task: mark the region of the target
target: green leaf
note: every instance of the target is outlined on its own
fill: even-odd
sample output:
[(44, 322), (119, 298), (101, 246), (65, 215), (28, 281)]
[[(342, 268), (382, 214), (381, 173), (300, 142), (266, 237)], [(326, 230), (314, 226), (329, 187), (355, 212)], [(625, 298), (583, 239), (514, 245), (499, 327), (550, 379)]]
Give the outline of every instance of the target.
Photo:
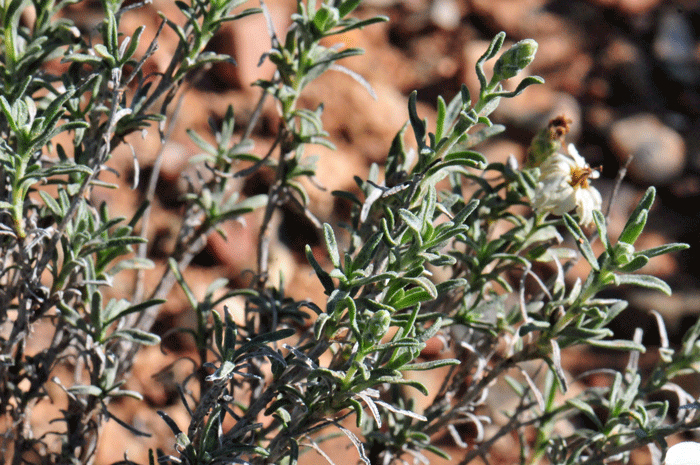
[(562, 329), (560, 333), (559, 333), (561, 337), (566, 337), (576, 341), (593, 339), (598, 340), (612, 336), (613, 332), (608, 328), (596, 328), (596, 329), (581, 327), (569, 326)]
[(438, 456), (451, 463), (451, 456), (447, 453), (436, 446), (432, 445), (428, 444), (430, 445), (425, 446), (425, 450), (426, 450)]
[(591, 405), (577, 398), (573, 398), (566, 400), (567, 404), (582, 413), (587, 417), (601, 430), (604, 428), (602, 423), (594, 411)]
[(248, 350), (248, 348), (258, 345), (264, 345), (273, 342), (279, 341), (293, 336), (296, 332), (293, 328), (287, 328), (286, 329), (282, 329), (272, 332), (264, 333), (254, 337), (249, 341), (241, 346), (240, 351)]
[(632, 260), (626, 264), (618, 267), (619, 270), (623, 272), (628, 273), (634, 272), (640, 269), (645, 266), (649, 262), (649, 258), (645, 256), (640, 254), (636, 254)]
[(684, 243), (671, 243), (637, 252), (637, 253), (645, 256), (650, 258), (661, 255), (678, 251), (688, 249), (690, 246)]
[(353, 262), (353, 270), (357, 270), (364, 269), (370, 262), (378, 246), (381, 242), (384, 234), (383, 231), (378, 231), (371, 236), (359, 251)]
[(486, 61), (496, 56), (502, 47), (506, 36), (505, 32), (499, 32), (492, 40), (484, 54), (478, 59), (475, 65), (477, 76), (480, 82), (481, 93), (483, 94), (488, 85), (483, 66)]
[(417, 237), (421, 237), (421, 232), (423, 225), (418, 217), (408, 210), (402, 208), (399, 210), (399, 214), (403, 221), (407, 224), (410, 229), (414, 231)]
[(114, 68), (116, 65), (116, 59), (103, 44), (95, 44), (93, 48), (97, 55), (103, 58), (107, 63), (110, 68)]
[(70, 61), (72, 62), (88, 64), (92, 66), (98, 66), (103, 62), (100, 58), (94, 55), (85, 54), (81, 53), (74, 53), (63, 58), (62, 62), (66, 62)]
[(323, 224), (324, 236), (325, 240), (327, 249), (332, 263), (336, 268), (340, 268), (340, 257), (338, 249), (338, 245), (334, 233), (333, 228), (329, 224), (325, 223)]
[(612, 256), (612, 247), (609, 239), (607, 233), (606, 220), (602, 213), (598, 210), (592, 210), (593, 218), (597, 228), (600, 239), (606, 250)]
[(160, 337), (152, 333), (134, 328), (127, 328), (116, 331), (110, 335), (107, 339), (108, 340), (119, 338), (125, 339), (131, 342), (146, 345), (155, 345), (160, 343)]
[(460, 361), (455, 359), (443, 359), (441, 360), (434, 360), (426, 362), (416, 363), (397, 368), (398, 370), (405, 371), (425, 371), (446, 366), (456, 365), (460, 364)]
[(364, 410), (362, 406), (361, 402), (353, 398), (348, 399), (348, 401), (351, 405), (356, 414), (356, 423), (357, 427), (361, 427), (364, 419)]
[(329, 274), (324, 270), (316, 260), (313, 254), (311, 247), (306, 244), (305, 253), (308, 261), (313, 268), (317, 275), (320, 281), (324, 288), (325, 293), (328, 295), (335, 289), (335, 286), (332, 279)]
[(230, 55), (224, 54), (219, 54), (212, 52), (202, 52), (197, 58), (196, 62), (196, 66), (200, 66), (206, 64), (226, 62), (235, 65), (235, 61)]
[(640, 202), (630, 216), (618, 240), (625, 243), (632, 244), (635, 242), (641, 233), (646, 223), (649, 210), (655, 199), (655, 187), (649, 187)]
[(424, 276), (420, 276), (413, 278), (403, 277), (409, 282), (417, 285), (426, 291), (432, 299), (438, 298), (438, 291), (435, 285), (431, 280)]
[(525, 89), (531, 85), (538, 84), (542, 84), (545, 82), (543, 78), (539, 76), (528, 76), (521, 81), (513, 92), (499, 92), (495, 94), (501, 97), (508, 98), (512, 98), (517, 96), (521, 94)]
[(314, 324), (314, 334), (315, 340), (319, 340), (325, 336), (325, 331), (327, 323), (330, 321), (330, 316), (325, 313), (321, 313), (317, 318)]
[(66, 389), (67, 392), (75, 396), (87, 396), (102, 397), (103, 391), (100, 387), (92, 385), (77, 385)]
[(147, 308), (165, 303), (167, 301), (164, 299), (151, 299), (135, 305), (133, 305), (116, 313), (109, 312), (105, 312), (104, 317), (106, 321), (105, 324), (109, 324), (129, 314), (140, 312), (147, 309)]
[(391, 381), (394, 384), (405, 385), (410, 386), (416, 389), (424, 395), (427, 396), (429, 395), (429, 391), (427, 389), (423, 384), (418, 381), (414, 380), (399, 379)]
[[(40, 196), (46, 205), (48, 209), (49, 209), (56, 219), (62, 219), (65, 213), (56, 200), (45, 191), (39, 191)], [(7, 208), (12, 208), (9, 203)], [(0, 208), (4, 207), (0, 202)]]
[(415, 137), (418, 145), (419, 150), (425, 147), (426, 127), (426, 122), (420, 119), (417, 113), (416, 104), (417, 96), (417, 92), (413, 91), (409, 97), (408, 109), (409, 111), (409, 120), (414, 132)]
[(341, 2), (338, 7), (338, 11), (340, 18), (343, 18), (349, 14), (357, 8), (362, 0), (346, 0)]
[(217, 154), (217, 149), (212, 145), (201, 137), (198, 133), (191, 129), (187, 129), (186, 131), (191, 140), (201, 149), (208, 154), (214, 156)]
[(565, 213), (563, 217), (566, 228), (568, 229), (573, 236), (579, 250), (584, 257), (595, 271), (599, 271), (600, 267), (593, 251), (590, 243), (574, 219), (569, 214)]
[(616, 274), (615, 277), (616, 284), (623, 285), (631, 285), (658, 290), (670, 296), (672, 293), (670, 286), (662, 280), (654, 276), (639, 274)]
[[(436, 140), (439, 141), (442, 139), (443, 132), (445, 127), (446, 105), (444, 98), (442, 96), (438, 96), (437, 100), (438, 104), (436, 124), (435, 135)], [(450, 122), (446, 123), (450, 125)]]
[(140, 37), (142, 33), (145, 29), (145, 26), (141, 25), (134, 32), (131, 37), (128, 48), (120, 58), (122, 63), (126, 63), (134, 54), (139, 44)]
[(420, 287), (416, 287), (408, 290), (403, 293), (400, 292), (394, 295), (399, 297), (396, 299), (391, 299), (387, 304), (397, 309), (401, 309), (411, 307), (421, 302), (432, 300), (433, 298), (430, 292)]
[[(251, 15), (262, 13), (262, 8), (252, 7), (254, 8), (248, 8), (244, 10), (239, 13), (231, 15), (224, 17), (219, 20), (213, 22), (212, 25), (216, 25), (220, 24), (224, 22), (234, 21)], [(240, 2), (234, 2), (238, 5), (244, 3), (244, 1)]]
[[(182, 432), (176, 422), (166, 413), (162, 411), (158, 410), (157, 412), (169, 427), (174, 434), (179, 437), (182, 433)], [(190, 444), (189, 439), (187, 439), (187, 442), (182, 445), (186, 446)]]
[[(376, 16), (364, 20), (360, 20), (353, 18), (346, 20), (341, 23), (348, 25), (341, 28), (333, 30), (331, 34), (341, 34), (348, 31), (356, 29), (361, 29), (369, 25), (381, 22), (389, 21), (389, 18), (386, 16)], [(329, 32), (325, 35), (331, 35)]]
[(462, 151), (458, 152), (453, 152), (445, 156), (442, 162), (438, 163), (429, 169), (425, 174), (429, 176), (434, 174), (444, 169), (455, 166), (460, 167), (464, 167), (482, 169), (486, 166), (486, 158), (480, 153), (472, 151)]

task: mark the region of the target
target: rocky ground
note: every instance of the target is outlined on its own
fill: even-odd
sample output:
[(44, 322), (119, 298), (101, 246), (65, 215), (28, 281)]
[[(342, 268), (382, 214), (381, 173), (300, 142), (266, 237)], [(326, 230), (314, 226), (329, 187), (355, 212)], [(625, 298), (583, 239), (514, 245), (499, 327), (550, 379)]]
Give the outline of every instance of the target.
[[(659, 342), (649, 310), (659, 310), (667, 319), (672, 340), (676, 342), (700, 311), (700, 243), (700, 36), (700, 3), (689, 0), (365, 0), (360, 15), (386, 14), (391, 21), (338, 37), (345, 45), (365, 48), (365, 56), (348, 59), (343, 64), (364, 77), (376, 91), (376, 100), (348, 76), (330, 71), (308, 89), (301, 104), (312, 108), (325, 101), (324, 124), (338, 150), (334, 153), (321, 147), (309, 150), (319, 155), (319, 181), (329, 190), (355, 190), (353, 175), (366, 175), (371, 163), (382, 163), (394, 135), (407, 119), (407, 95), (417, 89), (421, 114), (434, 122), (436, 95), (452, 98), (464, 81), (475, 95), (478, 83), (472, 67), (495, 33), (505, 31), (510, 42), (532, 37), (540, 44), (536, 59), (526, 72), (544, 77), (547, 84), (530, 88), (518, 98), (503, 102), (493, 119), (508, 126), (507, 137), (498, 138), (481, 149), (490, 160), (504, 160), (510, 154), (522, 161), (531, 137), (553, 117), (563, 114), (574, 122), (569, 138), (593, 166), (602, 166), (602, 178), (595, 184), (607, 198), (619, 169), (631, 155), (634, 159), (611, 210), (611, 235), (618, 233), (647, 186), (657, 185), (659, 195), (647, 233), (641, 238), (642, 246), (655, 246), (665, 242), (684, 241), (694, 246), (687, 253), (652, 260), (646, 271), (669, 281), (675, 292), (671, 298), (636, 290), (624, 292), (633, 305), (613, 325), (621, 337), (630, 337), (635, 327), (642, 326), (651, 344)], [(184, 131), (189, 127), (209, 138), (208, 119), (221, 120), (227, 105), (232, 103), (243, 127), (259, 97), (259, 89), (249, 84), (259, 77), (269, 78), (273, 68), (267, 63), (258, 67), (259, 56), (269, 48), (269, 38), (261, 15), (226, 25), (211, 43), (214, 51), (233, 55), (239, 66), (216, 65), (192, 82), (184, 95), (173, 132), (163, 149), (163, 163), (149, 235), (151, 256), (162, 268), (179, 226), (180, 196), (187, 187), (180, 174), (191, 171), (187, 160), (199, 152)], [(97, 463), (119, 461), (127, 449), (131, 459), (145, 464), (147, 447), (171, 448), (172, 436), (155, 410), (164, 410), (177, 421), (187, 424), (186, 412), (179, 405), (174, 383), (191, 368), (181, 358), (192, 354), (193, 346), (186, 338), (167, 337), (164, 350), (154, 347), (141, 351), (128, 387), (143, 392), (148, 408), (129, 399), (114, 405), (115, 412), (141, 429), (156, 432), (152, 438), (135, 438), (112, 422), (107, 424)], [(245, 227), (237, 222), (226, 225), (229, 241), (214, 234), (185, 277), (200, 297), (209, 283), (221, 275), (240, 287), (250, 278), (244, 271), (255, 267), (255, 239), (260, 218), (252, 216)], [(319, 301), (322, 292), (303, 256), (304, 244), (319, 245), (319, 235), (303, 217), (290, 210), (278, 214), (271, 275), (283, 270), (291, 296)], [(192, 326), (194, 318), (183, 295), (175, 291), (163, 309), (155, 328), (162, 335), (175, 326)], [(158, 24), (157, 10), (178, 19), (177, 10), (169, 0), (155, 0), (151, 5), (124, 16), (125, 30), (146, 23), (145, 39), (151, 38)], [(311, 210), (323, 221), (334, 223), (348, 215), (343, 205), (311, 186)], [(157, 135), (151, 133), (146, 140), (133, 138), (141, 167), (140, 178), (144, 186), (157, 154)], [(126, 190), (117, 196), (110, 192), (101, 193), (116, 214), (129, 215), (144, 197), (144, 190)], [(274, 136), (277, 114), (273, 105), (268, 105), (255, 135), (257, 153), (263, 154)], [(583, 352), (568, 355), (568, 369), (575, 373), (601, 362), (618, 368), (626, 361)], [(266, 0), (278, 33), (284, 30), (295, 3), (290, 0)], [(113, 159), (113, 166), (123, 175), (114, 182), (129, 184), (134, 176), (130, 151), (126, 148)], [(151, 66), (158, 70), (172, 53), (176, 37), (167, 29)], [(504, 441), (494, 455), (495, 463), (516, 463), (515, 443)], [(266, 190), (266, 177), (258, 175), (241, 186), (249, 193)], [(343, 443), (330, 454), (340, 463), (353, 464)], [(75, 18), (88, 24), (98, 18), (83, 7), (75, 10)], [(133, 276), (125, 276), (116, 289), (127, 294), (133, 290)], [(145, 286), (152, 289), (159, 273), (148, 273)], [(170, 377), (153, 375), (173, 363)], [(645, 452), (638, 453), (635, 464), (649, 463)], [(582, 266), (574, 269), (573, 277), (585, 273)], [(233, 310), (241, 303), (228, 302)], [(306, 458), (308, 464), (321, 459)]]

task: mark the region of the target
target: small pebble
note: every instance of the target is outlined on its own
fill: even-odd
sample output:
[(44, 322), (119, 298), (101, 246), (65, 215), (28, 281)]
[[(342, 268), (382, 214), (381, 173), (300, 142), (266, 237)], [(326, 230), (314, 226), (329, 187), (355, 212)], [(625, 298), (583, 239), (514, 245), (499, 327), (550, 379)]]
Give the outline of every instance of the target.
[(621, 164), (625, 162), (630, 155), (635, 157), (629, 168), (628, 173), (631, 179), (639, 183), (653, 185), (661, 185), (666, 184), (681, 175), (686, 163), (686, 150), (685, 143), (681, 135), (661, 122), (657, 117), (651, 114), (638, 114), (619, 120), (613, 124), (610, 134), (610, 145)]
[(430, 18), (434, 25), (448, 31), (454, 30), (460, 25), (460, 13), (459, 6), (455, 0), (435, 0), (430, 7)]
[(695, 50), (692, 26), (686, 16), (674, 10), (667, 10), (660, 18), (657, 34), (653, 42), (654, 55), (664, 64), (671, 77), (686, 84), (693, 84), (698, 76), (698, 68), (695, 59)]

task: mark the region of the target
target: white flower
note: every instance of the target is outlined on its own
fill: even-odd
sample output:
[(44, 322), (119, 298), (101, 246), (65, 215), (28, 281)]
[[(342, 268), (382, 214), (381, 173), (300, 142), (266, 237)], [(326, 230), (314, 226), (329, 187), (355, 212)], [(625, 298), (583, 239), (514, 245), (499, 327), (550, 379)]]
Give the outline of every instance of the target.
[(547, 212), (557, 215), (562, 215), (575, 209), (579, 217), (580, 225), (590, 225), (593, 221), (592, 210), (601, 210), (602, 199), (598, 190), (589, 185), (588, 179), (595, 179), (599, 177), (599, 172), (591, 168), (579, 154), (573, 144), (568, 145), (568, 154), (555, 154), (546, 159), (540, 166), (541, 172), (533, 200), (533, 207), (538, 213)]
[(693, 442), (681, 442), (669, 448), (666, 455), (665, 464), (668, 465), (695, 465), (700, 463), (700, 444)]

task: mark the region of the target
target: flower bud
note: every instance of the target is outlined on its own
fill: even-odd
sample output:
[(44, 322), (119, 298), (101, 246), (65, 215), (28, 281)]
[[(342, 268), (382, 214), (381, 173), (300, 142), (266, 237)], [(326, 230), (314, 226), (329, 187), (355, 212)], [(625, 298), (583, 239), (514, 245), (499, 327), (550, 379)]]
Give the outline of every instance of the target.
[(389, 329), (391, 322), (391, 317), (390, 313), (386, 310), (378, 310), (371, 318), (368, 324), (367, 331), (372, 338), (375, 342), (379, 342)]
[(494, 66), (494, 70), (493, 81), (499, 81), (508, 79), (515, 76), (533, 61), (538, 47), (537, 42), (531, 39), (526, 39), (516, 43), (497, 60)]
[(319, 32), (324, 33), (328, 31), (334, 27), (338, 22), (340, 18), (339, 13), (337, 8), (324, 4), (316, 13), (313, 19), (313, 23), (319, 31)]
[(622, 242), (618, 242), (613, 248), (613, 254), (614, 258), (618, 265), (624, 265), (628, 263), (633, 259), (633, 255), (635, 252), (635, 248), (633, 245)]

